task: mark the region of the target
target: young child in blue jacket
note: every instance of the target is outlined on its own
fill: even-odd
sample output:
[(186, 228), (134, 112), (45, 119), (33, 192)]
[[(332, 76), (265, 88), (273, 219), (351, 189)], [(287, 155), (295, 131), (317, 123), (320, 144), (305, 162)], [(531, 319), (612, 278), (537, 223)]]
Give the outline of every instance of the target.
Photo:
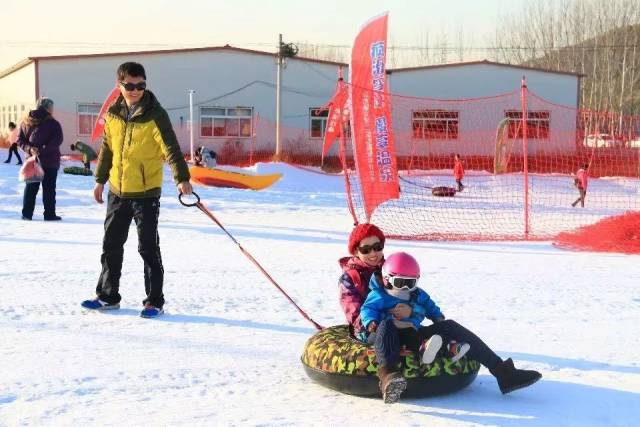
[[(421, 362), (426, 364), (432, 363), (442, 344), (442, 337), (436, 334), (432, 335), (423, 345), (423, 338), (420, 333), (421, 323), (426, 318), (436, 322), (444, 320), (444, 316), (439, 308), (426, 291), (416, 286), (421, 271), (417, 262), (411, 255), (404, 252), (396, 252), (387, 258), (382, 269), (382, 275), (373, 275), (369, 286), (370, 290), (361, 310), (361, 319), (365, 329), (369, 332), (368, 341), (371, 345), (375, 339), (375, 333), (381, 323), (387, 320), (392, 321), (397, 331), (400, 346), (404, 345), (407, 349), (420, 354)], [(401, 303), (407, 304), (412, 308), (411, 316), (403, 319), (398, 319), (389, 310)], [(468, 343), (459, 344), (453, 341), (450, 350), (455, 361), (459, 360), (470, 348)]]
[[(381, 274), (374, 274), (370, 280), (369, 291), (360, 311), (361, 322), (367, 334), (367, 342), (374, 347), (379, 370), (383, 370), (381, 377), (381, 389), (386, 403), (394, 403), (399, 399), (407, 384), (398, 368), (402, 346), (418, 354), (422, 363), (432, 363), (441, 347), (443, 342), (450, 342), (448, 350), (452, 360), (456, 361), (466, 353), (486, 367), (496, 378), (503, 394), (531, 385), (541, 378), (541, 374), (531, 370), (516, 369), (511, 359), (503, 360), (497, 355), (476, 335), (453, 320), (446, 320), (440, 309), (424, 290), (416, 286), (421, 273), (417, 261), (409, 254), (402, 252), (390, 254), (383, 264)], [(412, 311), (409, 317), (399, 319), (389, 311), (400, 303), (408, 304)], [(427, 317), (435, 323), (423, 327), (421, 323)]]

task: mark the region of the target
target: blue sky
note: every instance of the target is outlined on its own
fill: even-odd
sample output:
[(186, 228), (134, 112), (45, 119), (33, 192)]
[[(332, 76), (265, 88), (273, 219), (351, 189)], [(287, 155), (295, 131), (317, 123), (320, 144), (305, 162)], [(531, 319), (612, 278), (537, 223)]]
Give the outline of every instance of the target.
[(189, 46), (214, 46), (228, 44), (260, 50), (273, 51), (280, 32), (285, 40), (320, 44), (351, 45), (360, 26), (371, 17), (389, 10), (389, 43), (396, 45), (417, 45), (427, 34), (431, 40), (446, 38), (454, 45), (461, 30), (468, 45), (485, 46), (499, 23), (505, 16), (519, 12), (526, 0), (450, 0), (446, 1), (426, 0), (325, 0), (319, 1), (297, 0), (241, 0), (235, 1), (205, 0), (140, 0), (133, 2), (116, 2), (85, 0), (63, 0), (46, 2), (39, 0), (4, 0), (2, 7), (3, 20), (0, 24), (0, 70), (30, 56), (173, 48)]

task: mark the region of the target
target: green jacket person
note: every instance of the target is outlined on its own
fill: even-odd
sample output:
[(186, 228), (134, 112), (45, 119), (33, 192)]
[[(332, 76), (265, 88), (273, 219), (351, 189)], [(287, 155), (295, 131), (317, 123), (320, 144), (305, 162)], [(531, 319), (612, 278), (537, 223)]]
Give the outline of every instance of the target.
[(80, 141), (76, 141), (77, 143), (69, 145), (72, 151), (78, 151), (83, 155), (82, 161), (86, 170), (89, 171), (90, 169), (90, 162), (96, 159), (98, 156), (94, 149), (90, 146)]

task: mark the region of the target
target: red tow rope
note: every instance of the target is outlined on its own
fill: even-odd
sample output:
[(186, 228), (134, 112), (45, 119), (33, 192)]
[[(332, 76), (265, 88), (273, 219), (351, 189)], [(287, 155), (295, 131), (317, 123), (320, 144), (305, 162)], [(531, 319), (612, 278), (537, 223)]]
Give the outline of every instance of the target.
[(193, 203), (185, 203), (182, 199), (183, 194), (179, 194), (179, 200), (182, 205), (187, 207), (191, 207), (195, 206), (217, 224), (238, 247), (240, 250), (267, 278), (296, 308), (303, 317), (314, 325), (316, 329), (320, 330), (325, 329), (316, 322), (301, 309), (295, 302), (277, 283), (249, 252), (246, 251), (241, 245), (225, 228), (222, 224), (200, 201), (200, 197), (194, 192), (192, 194), (196, 197), (197, 201)]

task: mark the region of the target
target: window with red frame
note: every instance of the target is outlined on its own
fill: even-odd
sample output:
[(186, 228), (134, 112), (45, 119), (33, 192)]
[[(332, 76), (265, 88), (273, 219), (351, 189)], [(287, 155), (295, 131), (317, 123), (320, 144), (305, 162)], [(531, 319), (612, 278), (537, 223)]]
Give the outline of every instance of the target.
[(244, 138), (252, 136), (252, 132), (253, 122), (252, 124), (253, 111), (252, 107), (200, 107), (200, 137), (233, 137)]
[[(550, 133), (550, 111), (528, 111), (527, 114), (528, 118), (527, 123), (527, 135), (529, 139), (549, 139)], [(508, 130), (508, 137), (512, 139), (523, 138), (522, 115), (522, 111), (505, 111), (505, 117), (510, 119)]]
[[(310, 132), (310, 138), (316, 139), (319, 138), (324, 138), (328, 121), (329, 109), (319, 108), (309, 108), (310, 126), (309, 125)], [(348, 120), (345, 124), (344, 133), (345, 138), (350, 138), (350, 123)]]
[(429, 139), (454, 140), (458, 139), (459, 127), (459, 111), (431, 110), (412, 111), (412, 123), (413, 137), (419, 139)]
[(320, 108), (309, 108), (310, 122), (310, 138), (323, 138), (325, 131), (327, 123), (329, 111), (328, 109)]
[(82, 103), (77, 105), (77, 136), (86, 136), (91, 135), (100, 111), (101, 105), (97, 103)]

